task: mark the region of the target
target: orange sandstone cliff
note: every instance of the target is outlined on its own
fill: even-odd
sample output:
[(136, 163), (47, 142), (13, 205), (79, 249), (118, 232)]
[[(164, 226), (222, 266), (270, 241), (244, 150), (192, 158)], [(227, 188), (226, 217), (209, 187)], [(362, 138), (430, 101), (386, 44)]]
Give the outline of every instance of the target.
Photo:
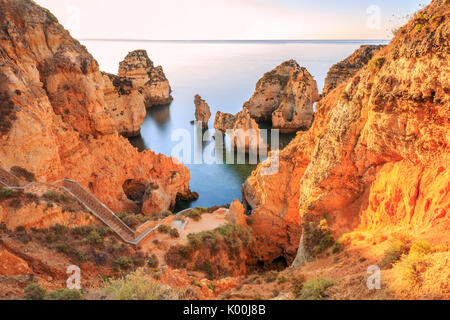
[(410, 23), (400, 29), (391, 44), (379, 52), (349, 80), (339, 85), (318, 102), (313, 126), (309, 131), (299, 133), (289, 146), (280, 152), (280, 171), (272, 176), (264, 176), (259, 172), (271, 162), (262, 163), (243, 186), (243, 197), (251, 210), (252, 228), (257, 241), (253, 249), (253, 259), (270, 263), (281, 256), (292, 263), (301, 233), (302, 238), (295, 265), (300, 265), (314, 256), (303, 228), (324, 218), (337, 235), (356, 228), (375, 229), (398, 226), (422, 231), (441, 230), (441, 237), (448, 238), (449, 230), (448, 212), (450, 207), (449, 194), (450, 187), (449, 170), (450, 89), (449, 72), (450, 4), (434, 0), (431, 5), (415, 16)]
[[(106, 84), (96, 61), (79, 42), (73, 39), (51, 13), (30, 1), (1, 0), (0, 5), (0, 101), (1, 108), (0, 166), (6, 169), (19, 166), (33, 173), (39, 182), (51, 182), (65, 177), (77, 180), (114, 211), (138, 211), (143, 202), (152, 200), (152, 191), (157, 189), (159, 194), (163, 193), (166, 200), (163, 210), (175, 204), (176, 197), (189, 195), (189, 170), (182, 165), (174, 163), (170, 158), (147, 151), (140, 153), (124, 138), (118, 135), (115, 117), (107, 104), (108, 99), (104, 93), (112, 89), (110, 84)], [(161, 70), (152, 71), (152, 78), (162, 78)], [(140, 191), (139, 197), (133, 196), (136, 185)], [(167, 88), (166, 80), (160, 85)], [(155, 209), (148, 205), (148, 210)]]

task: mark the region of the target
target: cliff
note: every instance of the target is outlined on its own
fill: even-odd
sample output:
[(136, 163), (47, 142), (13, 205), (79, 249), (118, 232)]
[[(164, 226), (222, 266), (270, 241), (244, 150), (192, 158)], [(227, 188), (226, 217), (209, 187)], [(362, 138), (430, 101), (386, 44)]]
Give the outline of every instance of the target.
[[(187, 168), (162, 155), (147, 151), (140, 153), (124, 138), (118, 135), (116, 128), (116, 120), (105, 100), (105, 82), (96, 61), (79, 42), (73, 39), (51, 13), (30, 1), (1, 0), (0, 8), (0, 93), (2, 120), (0, 138), (0, 166), (7, 169), (17, 165), (33, 173), (38, 181), (49, 182), (65, 177), (76, 179), (114, 211), (139, 211), (139, 200), (150, 198), (155, 187), (169, 199), (166, 206), (174, 206), (177, 196), (189, 194), (189, 172)], [(129, 184), (138, 184), (143, 186), (144, 193), (140, 199), (129, 199)], [(152, 78), (161, 79), (161, 68), (150, 69)], [(168, 86), (167, 82), (158, 80), (152, 87)], [(142, 115), (138, 112), (135, 116), (139, 119)], [(138, 126), (138, 120), (133, 130)]]
[(353, 54), (342, 61), (332, 66), (327, 75), (325, 81), (325, 85), (322, 94), (324, 96), (334, 89), (340, 84), (345, 82), (351, 79), (363, 66), (367, 65), (376, 53), (384, 47), (383, 45), (364, 45), (357, 49)]
[(313, 120), (313, 105), (319, 98), (317, 84), (311, 75), (306, 69), (299, 66), (297, 62), (293, 60), (289, 60), (264, 75), (257, 83), (255, 92), (249, 101), (244, 104), (244, 109), (248, 109), (252, 118), (258, 121), (271, 121), (274, 129), (279, 129), (284, 132), (295, 132), (299, 130), (306, 130), (310, 128)]
[[(349, 80), (331, 91), (318, 102), (313, 126), (308, 132), (298, 134), (288, 147), (280, 152), (280, 170), (275, 176), (263, 176), (260, 172), (271, 160), (260, 165), (243, 186), (243, 197), (252, 210), (254, 237), (260, 241), (254, 248), (254, 256), (269, 263), (281, 255), (291, 261), (295, 241), (288, 235), (280, 239), (279, 234), (293, 235), (299, 237), (297, 232), (289, 232), (288, 228), (301, 228), (300, 220), (304, 227), (313, 222), (326, 218), (334, 233), (338, 235), (355, 228), (370, 229), (390, 228), (394, 225), (409, 229), (423, 231), (438, 228), (448, 234), (449, 228), (449, 170), (449, 96), (450, 87), (448, 73), (449, 54), (448, 50), (450, 5), (434, 0), (431, 5), (414, 17), (412, 21), (398, 31), (397, 35), (389, 46), (381, 50)], [(300, 265), (314, 256), (305, 236), (295, 265)]]

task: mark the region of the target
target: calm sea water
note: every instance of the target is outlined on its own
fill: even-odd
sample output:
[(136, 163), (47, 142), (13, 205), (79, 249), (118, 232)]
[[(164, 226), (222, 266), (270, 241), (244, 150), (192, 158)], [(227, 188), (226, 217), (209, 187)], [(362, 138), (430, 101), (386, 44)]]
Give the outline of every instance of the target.
[[(148, 148), (156, 152), (170, 156), (173, 148), (178, 142), (171, 139), (175, 129), (187, 129), (192, 135), (192, 148), (195, 147), (194, 126), (190, 123), (194, 118), (195, 107), (193, 102), (195, 94), (199, 94), (210, 104), (212, 115), (209, 128), (213, 128), (214, 117), (217, 111), (235, 113), (240, 111), (244, 102), (250, 98), (255, 88), (256, 83), (264, 74), (288, 59), (295, 59), (301, 66), (306, 67), (316, 80), (321, 91), (327, 72), (332, 65), (348, 56), (362, 44), (386, 44), (386, 41), (134, 41), (114, 41), (86, 40), (83, 43), (98, 61), (102, 70), (111, 73), (117, 73), (119, 63), (130, 50), (145, 49), (156, 65), (162, 65), (172, 87), (174, 100), (171, 105), (151, 108), (142, 126), (140, 138), (131, 139), (132, 143), (142, 150)], [(199, 193), (200, 197), (198, 201), (183, 206), (202, 206), (206, 207), (230, 203), (234, 199), (241, 199), (241, 185), (256, 167), (251, 165), (201, 164), (188, 164), (191, 174), (191, 189)], [(282, 145), (288, 142), (292, 135), (282, 136)], [(202, 143), (205, 148), (210, 143)]]

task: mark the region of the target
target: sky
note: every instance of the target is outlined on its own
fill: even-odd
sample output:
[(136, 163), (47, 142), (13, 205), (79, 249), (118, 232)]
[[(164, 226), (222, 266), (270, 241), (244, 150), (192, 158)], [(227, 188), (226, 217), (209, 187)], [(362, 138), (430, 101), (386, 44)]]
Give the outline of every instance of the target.
[(330, 39), (392, 39), (392, 30), (407, 22), (406, 16), (415, 12), (423, 5), (429, 4), (431, 0), (274, 0), (101, 0), (36, 0), (37, 3), (53, 12), (60, 22), (78, 39), (181, 40), (277, 40)]

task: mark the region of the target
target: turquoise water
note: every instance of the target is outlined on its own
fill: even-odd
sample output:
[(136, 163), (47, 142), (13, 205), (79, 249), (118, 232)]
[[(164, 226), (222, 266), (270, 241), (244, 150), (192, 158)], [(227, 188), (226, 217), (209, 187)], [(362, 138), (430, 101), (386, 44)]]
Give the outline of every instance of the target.
[[(286, 60), (295, 59), (301, 66), (306, 67), (316, 80), (321, 91), (327, 72), (332, 65), (348, 56), (362, 44), (386, 44), (386, 41), (133, 41), (110, 41), (90, 40), (82, 42), (98, 61), (102, 70), (111, 73), (117, 73), (119, 63), (129, 51), (137, 49), (146, 49), (151, 59), (158, 65), (162, 65), (173, 90), (172, 94), (174, 101), (168, 106), (155, 107), (150, 109), (142, 127), (140, 138), (131, 139), (132, 143), (142, 150), (148, 148), (156, 152), (170, 156), (173, 148), (179, 143), (171, 139), (174, 132), (180, 129), (190, 131), (192, 138), (192, 149), (196, 148), (194, 126), (190, 123), (194, 118), (195, 107), (193, 102), (195, 94), (200, 94), (210, 106), (212, 115), (209, 127), (213, 128), (214, 117), (217, 111), (232, 113), (240, 112), (244, 103), (252, 96), (257, 81), (267, 72)], [(200, 197), (197, 201), (186, 205), (207, 207), (229, 203), (234, 199), (241, 199), (241, 185), (256, 167), (252, 165), (202, 164), (186, 164), (191, 172), (191, 189), (199, 193)], [(288, 142), (292, 135), (281, 136), (282, 145)], [(203, 143), (204, 148), (214, 141)]]

